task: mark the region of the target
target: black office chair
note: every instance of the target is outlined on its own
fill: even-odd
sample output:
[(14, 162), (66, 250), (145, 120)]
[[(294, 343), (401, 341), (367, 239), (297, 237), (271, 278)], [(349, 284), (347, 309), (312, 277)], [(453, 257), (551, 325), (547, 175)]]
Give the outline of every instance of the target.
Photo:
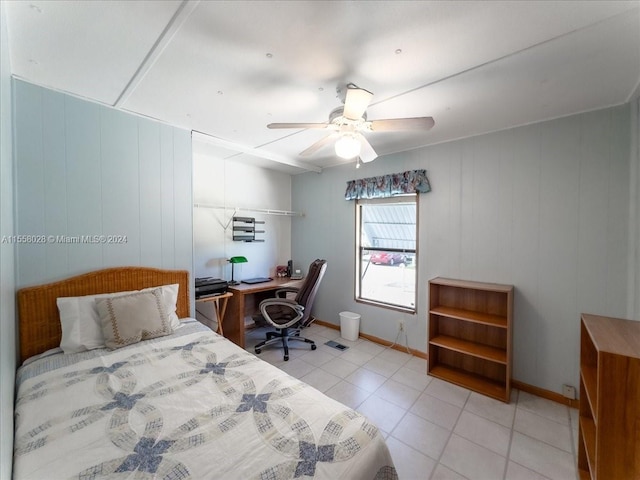
[[(276, 291), (276, 298), (267, 299), (261, 302), (259, 307), (263, 317), (267, 322), (278, 330), (274, 332), (267, 332), (267, 339), (255, 346), (255, 353), (260, 354), (263, 347), (281, 341), (284, 351), (284, 358), (286, 362), (289, 358), (288, 341), (293, 340), (311, 344), (311, 351), (316, 349), (315, 342), (300, 336), (300, 331), (312, 323), (314, 319), (311, 315), (311, 310), (318, 288), (326, 270), (326, 260), (317, 259), (310, 265), (308, 273), (303, 284), (300, 288), (285, 287)], [(288, 292), (297, 293), (294, 299), (285, 298)]]

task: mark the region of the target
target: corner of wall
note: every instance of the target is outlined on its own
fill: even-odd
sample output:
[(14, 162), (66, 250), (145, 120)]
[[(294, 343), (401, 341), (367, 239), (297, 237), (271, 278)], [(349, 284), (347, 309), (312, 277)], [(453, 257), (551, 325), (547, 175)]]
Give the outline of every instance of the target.
[[(17, 360), (15, 292), (15, 244), (3, 241), (0, 245), (0, 328), (2, 332), (0, 339), (0, 478), (12, 478), (13, 436), (14, 383)], [(14, 234), (13, 141), (12, 85), (7, 33), (5, 3), (0, 1), (0, 75), (0, 237), (9, 237)]]

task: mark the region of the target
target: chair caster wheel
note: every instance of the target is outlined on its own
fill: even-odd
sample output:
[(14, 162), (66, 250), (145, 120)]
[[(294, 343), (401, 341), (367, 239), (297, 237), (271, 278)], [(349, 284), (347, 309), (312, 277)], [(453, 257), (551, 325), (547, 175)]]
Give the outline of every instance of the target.
[(289, 356), (287, 355), (284, 356), (284, 361), (288, 361), (289, 360)]
[(317, 348), (318, 347), (314, 344), (311, 345), (311, 350), (316, 350)]
[(261, 353), (261, 349), (257, 348), (256, 347), (255, 352), (256, 354), (260, 354)]

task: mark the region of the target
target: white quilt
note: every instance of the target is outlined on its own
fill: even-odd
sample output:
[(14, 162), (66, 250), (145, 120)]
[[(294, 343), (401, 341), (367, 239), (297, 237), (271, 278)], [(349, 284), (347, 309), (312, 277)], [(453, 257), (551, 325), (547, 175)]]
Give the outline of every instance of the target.
[(188, 322), (172, 335), (112, 351), (104, 349), (69, 355), (58, 354), (33, 361), (18, 370), (14, 464), (15, 480), (124, 478), (193, 479), (287, 479), (291, 478), (350, 479), (397, 479), (395, 468), (380, 432), (366, 418), (242, 349), (194, 321)]

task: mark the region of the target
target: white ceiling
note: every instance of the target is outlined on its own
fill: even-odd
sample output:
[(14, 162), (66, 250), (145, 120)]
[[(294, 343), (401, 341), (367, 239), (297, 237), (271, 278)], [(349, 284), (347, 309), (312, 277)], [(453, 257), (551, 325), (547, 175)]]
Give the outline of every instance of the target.
[(310, 158), (297, 154), (327, 133), (321, 130), (268, 130), (265, 125), (272, 122), (326, 122), (330, 111), (340, 105), (335, 87), (350, 82), (375, 93), (367, 114), (369, 119), (420, 116), (433, 116), (437, 125), (428, 132), (382, 132), (366, 134), (372, 146), (381, 155), (628, 102), (640, 82), (640, 1), (204, 1), (54, 1), (5, 1), (12, 73), (19, 78), (199, 132), (193, 152), (231, 158), (294, 173), (343, 164), (328, 146)]

